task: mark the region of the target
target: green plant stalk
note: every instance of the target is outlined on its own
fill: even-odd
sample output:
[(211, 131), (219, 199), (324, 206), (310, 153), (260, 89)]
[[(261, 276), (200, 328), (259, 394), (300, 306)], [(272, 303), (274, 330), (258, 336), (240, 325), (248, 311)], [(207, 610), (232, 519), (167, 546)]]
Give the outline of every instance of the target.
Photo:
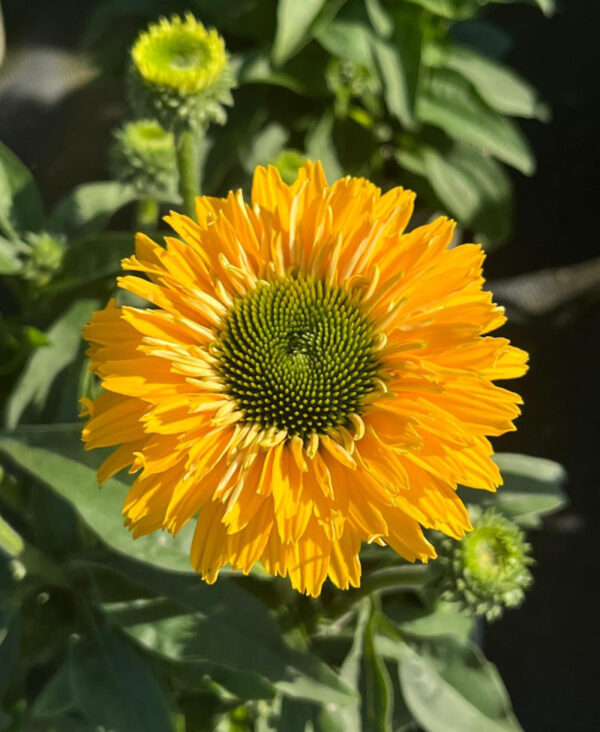
[(142, 231), (153, 230), (157, 228), (159, 215), (159, 204), (157, 200), (153, 199), (139, 200), (136, 206), (136, 229)]
[(177, 163), (179, 174), (179, 190), (183, 203), (183, 211), (189, 216), (194, 216), (195, 212), (195, 197), (199, 195), (199, 173), (197, 149), (197, 140), (196, 133), (191, 130), (186, 130), (179, 133), (176, 138), (176, 151)]

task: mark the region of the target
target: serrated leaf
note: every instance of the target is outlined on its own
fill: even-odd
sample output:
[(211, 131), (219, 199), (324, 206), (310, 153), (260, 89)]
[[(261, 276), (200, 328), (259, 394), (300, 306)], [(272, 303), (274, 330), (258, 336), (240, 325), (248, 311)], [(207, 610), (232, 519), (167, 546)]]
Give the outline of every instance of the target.
[(161, 689), (144, 662), (132, 647), (116, 633), (102, 626), (94, 624), (89, 627), (88, 632), (72, 644), (69, 650), (69, 672), (70, 684), (78, 706), (92, 722), (105, 727), (113, 732), (168, 732), (173, 729), (168, 706)]
[(129, 531), (123, 524), (122, 506), (129, 486), (114, 477), (99, 490), (96, 475), (96, 467), (105, 454), (101, 451), (85, 452), (81, 440), (81, 424), (24, 427), (8, 436), (0, 437), (0, 453), (46, 485), (70, 503), (89, 528), (94, 532), (111, 548), (155, 565), (182, 571), (191, 571), (189, 559), (190, 530), (194, 527), (184, 527), (176, 538), (161, 532), (133, 540)]
[(470, 144), (498, 158), (528, 175), (534, 173), (535, 167), (533, 155), (526, 140), (514, 124), (487, 105), (477, 92), (471, 83), (456, 72), (446, 69), (430, 69), (427, 82), (418, 98), (417, 115), (421, 121), (443, 129), (450, 137)]
[(297, 51), (306, 40), (309, 28), (325, 4), (325, 0), (278, 0), (277, 15), (277, 28), (273, 45), (272, 57), (276, 65), (280, 65)]
[(30, 405), (38, 414), (42, 410), (53, 383), (58, 374), (74, 360), (81, 347), (81, 330), (99, 304), (95, 299), (83, 299), (75, 302), (61, 315), (57, 318), (46, 333), (49, 344), (35, 351), (30, 358), (8, 400), (6, 412), (6, 425), (9, 430), (14, 429), (20, 420), (26, 408)]
[(102, 181), (82, 184), (74, 189), (57, 204), (51, 214), (49, 224), (51, 230), (62, 233), (70, 237), (84, 237), (99, 232), (105, 226), (116, 211), (135, 200), (137, 195), (132, 187), (115, 181)]

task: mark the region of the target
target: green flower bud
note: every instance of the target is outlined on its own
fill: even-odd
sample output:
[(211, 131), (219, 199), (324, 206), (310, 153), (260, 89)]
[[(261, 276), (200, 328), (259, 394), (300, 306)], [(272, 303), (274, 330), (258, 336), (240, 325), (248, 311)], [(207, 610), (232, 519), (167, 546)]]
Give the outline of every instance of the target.
[(295, 149), (283, 149), (271, 163), (278, 169), (284, 183), (291, 185), (295, 182), (298, 176), (299, 169), (307, 162), (307, 157), (302, 153)]
[(530, 555), (531, 546), (525, 541), (525, 536), (516, 524), (492, 509), (482, 513), (478, 509), (470, 511), (474, 529), (459, 542), (445, 538), (438, 548), (437, 585), (445, 599), (460, 603), (466, 611), (478, 615), (483, 615), (490, 621), (498, 619), (502, 614), (504, 609), (520, 605), (524, 598), (524, 592), (533, 580), (528, 567), (533, 561)]
[(177, 169), (174, 137), (172, 133), (166, 132), (155, 120), (143, 119), (126, 123), (115, 132), (115, 139), (110, 151), (110, 166), (114, 177), (121, 182), (132, 185), (138, 193), (150, 197), (175, 189), (177, 181)]
[(38, 287), (42, 287), (48, 284), (56, 271), (60, 270), (65, 250), (65, 240), (63, 236), (42, 231), (37, 233), (31, 232), (25, 235), (25, 241), (29, 248), (21, 272), (24, 279), (28, 280)]
[(213, 121), (223, 125), (227, 119), (223, 105), (232, 105), (231, 89), (234, 85), (234, 79), (229, 66), (223, 38), (213, 29), (207, 30), (190, 12), (183, 18), (174, 15), (170, 19), (162, 18), (139, 35), (131, 50), (132, 65), (129, 77), (129, 93), (132, 106), (139, 116), (155, 117), (166, 130), (178, 132), (186, 130), (203, 128)]

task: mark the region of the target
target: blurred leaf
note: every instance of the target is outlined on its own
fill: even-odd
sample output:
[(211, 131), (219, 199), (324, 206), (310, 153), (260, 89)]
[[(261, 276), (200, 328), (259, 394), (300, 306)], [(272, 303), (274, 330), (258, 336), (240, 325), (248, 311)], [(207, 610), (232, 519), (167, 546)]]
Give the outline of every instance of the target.
[(306, 39), (309, 28), (325, 4), (325, 0), (278, 0), (277, 17), (277, 28), (273, 46), (272, 56), (275, 63), (279, 66), (294, 53), (298, 50)]
[(411, 2), (419, 5), (433, 13), (442, 17), (454, 20), (458, 20), (472, 17), (484, 5), (490, 0), (408, 0)]
[(83, 299), (75, 302), (61, 315), (57, 318), (46, 333), (50, 345), (42, 347), (33, 353), (8, 400), (6, 415), (6, 426), (10, 430), (15, 428), (24, 412), (30, 404), (38, 414), (42, 409), (53, 383), (58, 374), (73, 361), (81, 347), (81, 330), (99, 305), (97, 300)]
[(266, 165), (272, 162), (277, 156), (284, 146), (290, 133), (280, 124), (276, 122), (270, 122), (258, 132), (250, 142), (246, 151), (242, 151), (241, 155), (244, 168), (249, 174), (253, 173), (255, 168), (259, 165)]
[(74, 702), (69, 675), (69, 667), (67, 663), (63, 663), (46, 684), (36, 698), (32, 706), (32, 712), (35, 717), (54, 717), (67, 711), (73, 707)]
[(31, 173), (7, 146), (0, 143), (0, 229), (10, 239), (14, 238), (14, 228), (19, 232), (26, 231), (36, 231), (44, 227), (44, 219), (43, 204), (37, 186)]
[(12, 242), (4, 237), (0, 236), (0, 275), (11, 275), (17, 273), (21, 268), (21, 261), (18, 256), (18, 247)]
[(128, 485), (114, 478), (98, 489), (95, 467), (102, 458), (103, 452), (85, 453), (81, 441), (81, 424), (70, 425), (51, 425), (19, 429), (8, 437), (0, 437), (0, 451), (27, 472), (51, 488), (70, 503), (88, 526), (93, 531), (111, 548), (158, 566), (179, 570), (190, 570), (189, 547), (191, 526), (183, 528), (176, 538), (161, 532), (133, 540), (129, 531), (123, 524), (122, 505), (128, 491)]
[(527, 118), (536, 118), (547, 122), (550, 110), (541, 101), (535, 88), (509, 68), (466, 47), (450, 46), (442, 51), (441, 64), (460, 73), (471, 82), (482, 98), (493, 108), (505, 115)]
[(567, 500), (563, 490), (567, 475), (563, 467), (558, 463), (547, 459), (512, 453), (499, 453), (493, 457), (500, 469), (504, 482), (496, 494), (479, 495), (485, 492), (461, 488), (462, 495), (467, 502), (493, 506), (524, 527), (535, 528), (541, 525), (541, 517), (559, 510), (566, 504)]
[(375, 639), (377, 627), (377, 615), (373, 599), (370, 600), (371, 610), (365, 631), (363, 664), (364, 662), (364, 682), (365, 686), (363, 707), (364, 727), (373, 732), (391, 732), (391, 723), (393, 707), (393, 693), (391, 681), (385, 665), (376, 646)]
[(161, 689), (144, 662), (129, 644), (114, 632), (94, 623), (87, 634), (73, 643), (69, 650), (69, 673), (70, 681), (77, 704), (92, 722), (105, 727), (113, 732), (167, 732), (173, 729), (168, 706)]
[(477, 50), (489, 57), (500, 60), (506, 57), (514, 46), (514, 38), (504, 30), (493, 24), (482, 20), (475, 20), (455, 24), (451, 27), (449, 35), (452, 39)]
[(137, 199), (137, 195), (133, 188), (115, 181), (103, 181), (83, 184), (77, 187), (61, 200), (55, 207), (50, 216), (49, 227), (54, 231), (66, 234), (69, 237), (82, 237), (97, 233), (106, 225), (115, 212), (129, 203)]
[(431, 146), (424, 146), (421, 150), (423, 165), (423, 173), (427, 178), (441, 202), (452, 216), (456, 216), (462, 225), (475, 229), (484, 238), (486, 246), (503, 244), (510, 236), (512, 220), (512, 199), (510, 182), (502, 167), (491, 158), (473, 147), (459, 143), (452, 146), (448, 151), (442, 152)]
[(379, 0), (365, 0), (365, 7), (370, 21), (374, 29), (378, 35), (384, 38), (390, 37), (394, 30), (394, 21), (387, 11), (383, 6)]
[(113, 276), (120, 272), (122, 259), (133, 254), (135, 246), (135, 236), (130, 232), (107, 232), (96, 234), (88, 238), (77, 240), (66, 249), (61, 270), (49, 291), (53, 293), (95, 282), (99, 280)]
[(19, 657), (19, 618), (16, 612), (12, 608), (4, 606), (0, 606), (0, 701), (1, 701), (12, 680)]
[(350, 0), (332, 21), (326, 26), (319, 28), (315, 33), (315, 37), (322, 46), (331, 54), (343, 60), (350, 60), (376, 74), (376, 68), (371, 47), (373, 34), (363, 4), (355, 0)]
[(556, 5), (555, 0), (531, 0), (529, 1), (538, 6), (543, 12), (547, 16), (551, 16), (555, 13), (556, 9)]
[(312, 160), (320, 160), (323, 166), (327, 179), (331, 183), (344, 176), (344, 172), (339, 162), (333, 140), (333, 135), (334, 117), (329, 113), (325, 113), (317, 123), (315, 127), (307, 134), (306, 143), (306, 149), (308, 158)]
[(207, 662), (244, 672), (248, 670), (250, 659), (252, 672), (266, 677), (282, 693), (296, 698), (350, 705), (355, 699), (352, 690), (322, 662), (313, 655), (290, 648), (284, 642), (279, 628), (264, 606), (251, 595), (223, 577), (211, 587), (197, 578), (157, 569), (120, 555), (115, 554), (103, 560), (103, 564), (124, 575), (131, 581), (140, 584), (188, 609), (189, 614), (126, 628), (139, 642), (175, 661), (190, 663)]
[(24, 543), (22, 538), (0, 514), (0, 550), (9, 556), (14, 557), (18, 557), (23, 551), (24, 547)]
[(232, 62), (237, 69), (236, 74), (241, 84), (264, 83), (283, 87), (300, 94), (305, 91), (301, 82), (283, 71), (274, 70), (267, 55), (260, 51), (252, 51), (244, 54), (237, 54), (232, 58)]
[(429, 78), (418, 101), (417, 114), (421, 121), (442, 129), (450, 136), (484, 150), (528, 175), (532, 174), (535, 169), (534, 158), (527, 142), (518, 129), (513, 123), (489, 107), (478, 94), (472, 85), (458, 73), (450, 70), (430, 69)]
[(397, 11), (393, 32), (389, 40), (373, 35), (371, 38), (372, 48), (384, 85), (384, 96), (389, 110), (407, 128), (414, 126), (415, 104), (421, 59), (422, 25), (416, 15), (406, 9)]
[(72, 507), (49, 488), (39, 483), (34, 483), (30, 488), (29, 498), (31, 515), (37, 544), (46, 553), (53, 557), (64, 558), (77, 549), (80, 543), (80, 537), (77, 517)]
[(416, 644), (414, 648), (402, 643), (398, 644), (398, 651), (401, 685), (407, 704), (418, 723), (430, 732), (455, 732), (459, 722), (461, 732), (514, 732), (521, 729), (513, 713), (508, 696), (496, 668), (485, 659), (477, 647), (467, 641), (450, 636)]

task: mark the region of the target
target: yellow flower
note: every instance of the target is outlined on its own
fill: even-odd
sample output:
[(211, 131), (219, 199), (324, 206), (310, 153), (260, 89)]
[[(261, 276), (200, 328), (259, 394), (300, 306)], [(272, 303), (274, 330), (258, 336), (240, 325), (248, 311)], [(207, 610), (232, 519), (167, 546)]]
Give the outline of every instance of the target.
[(492, 490), (502, 482), (487, 437), (511, 431), (521, 398), (491, 382), (524, 374), (527, 356), (504, 339), (485, 336), (505, 321), (503, 312), (482, 289), (483, 250), (473, 243), (450, 248), (454, 224), (444, 217), (406, 233), (415, 195), (398, 187), (384, 194), (367, 180), (347, 177), (328, 187), (321, 166), (308, 162), (293, 185), (284, 185), (276, 168), (256, 169), (249, 206), (239, 191), (223, 199), (204, 197), (196, 199), (196, 221), (174, 213), (166, 219), (181, 238), (166, 237), (166, 249), (138, 234), (135, 256), (123, 261), (123, 268), (146, 274), (120, 277), (119, 286), (151, 302), (152, 308), (117, 307), (114, 301), (95, 315), (85, 331), (93, 370), (101, 379), (105, 392), (84, 408), (90, 418), (82, 434), (88, 449), (120, 445), (99, 470), (100, 483), (126, 466), (139, 473), (125, 501), (124, 515), (135, 537), (163, 528), (175, 533), (197, 515), (190, 561), (207, 582), (214, 582), (225, 563), (247, 574), (258, 560), (269, 574), (289, 576), (294, 589), (317, 596), (326, 577), (341, 589), (360, 584), (359, 553), (362, 541), (387, 544), (409, 561), (436, 557), (420, 527), (434, 528), (458, 539), (471, 528), (468, 515), (455, 491), (457, 484)]

